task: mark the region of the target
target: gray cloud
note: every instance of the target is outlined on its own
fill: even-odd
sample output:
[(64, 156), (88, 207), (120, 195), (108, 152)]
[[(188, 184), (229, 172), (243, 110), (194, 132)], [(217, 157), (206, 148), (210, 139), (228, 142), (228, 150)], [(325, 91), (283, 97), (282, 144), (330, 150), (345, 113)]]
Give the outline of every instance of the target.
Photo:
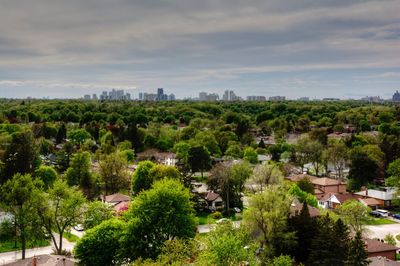
[[(234, 88), (239, 94), (286, 93), (290, 98), (301, 95), (346, 97), (351, 90), (387, 94), (399, 85), (399, 75), (384, 75), (400, 72), (400, 19), (398, 15), (400, 0), (366, 1), (334, 1), (300, 0), (296, 1), (228, 0), (133, 1), (125, 0), (51, 0), (3, 0), (0, 16), (0, 95), (13, 96), (9, 89), (16, 86), (15, 97), (21, 97), (34, 94), (55, 96), (62, 95), (73, 97), (111, 87), (151, 90), (157, 87), (164, 86), (180, 96), (196, 95), (199, 90), (210, 90), (221, 91), (225, 88)], [(380, 81), (366, 84), (358, 81), (367, 79)]]

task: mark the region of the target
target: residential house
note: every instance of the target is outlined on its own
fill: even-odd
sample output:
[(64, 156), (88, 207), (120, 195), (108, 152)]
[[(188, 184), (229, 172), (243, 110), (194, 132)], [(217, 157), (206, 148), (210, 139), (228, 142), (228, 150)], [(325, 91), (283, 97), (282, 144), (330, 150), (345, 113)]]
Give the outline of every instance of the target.
[(114, 194), (106, 196), (101, 196), (102, 201), (112, 206), (116, 213), (127, 210), (128, 207), (131, 201), (131, 197), (123, 194), (117, 193)]
[(197, 205), (203, 209), (207, 209), (211, 211), (214, 211), (219, 210), (224, 208), (224, 202), (222, 198), (219, 194), (209, 190), (207, 184), (200, 182), (192, 182), (192, 193), (196, 195), (197, 201)]
[(380, 203), (379, 206), (388, 207), (392, 206), (392, 200), (396, 198), (396, 192), (397, 192), (396, 188), (386, 187), (380, 187), (382, 188), (372, 189), (366, 189), (359, 192), (354, 193), (354, 194), (359, 196), (364, 199), (367, 198), (371, 198), (375, 199)]
[(149, 160), (153, 161), (157, 163), (162, 164), (169, 166), (175, 166), (177, 162), (176, 154), (171, 152), (163, 152), (156, 149), (149, 149), (145, 151), (137, 154), (137, 157), (138, 161)]
[[(297, 201), (296, 201), (292, 203), (290, 207), (290, 215), (293, 216), (299, 215), (303, 207), (303, 204)], [(308, 206), (309, 213), (311, 217), (315, 217), (320, 215), (320, 213), (319, 209), (312, 206)]]
[[(323, 192), (323, 195), (330, 193), (336, 193), (341, 194), (346, 193), (346, 183), (342, 181), (330, 178), (324, 177), (320, 178), (314, 178), (310, 180), (312, 184), (313, 184), (315, 189)], [(316, 194), (317, 198), (319, 197)]]
[(337, 193), (327, 193), (329, 194), (325, 194), (322, 198), (318, 200), (318, 205), (323, 208), (328, 209), (334, 209), (338, 206), (342, 204), (346, 201), (351, 200), (355, 200), (357, 199), (356, 196), (350, 193), (345, 193), (341, 194)]
[(222, 198), (219, 194), (212, 191), (209, 191), (206, 196), (205, 199), (206, 200), (208, 204), (208, 208), (212, 211), (220, 210), (224, 208), (224, 202)]
[(366, 244), (368, 252), (368, 256), (371, 257), (378, 257), (376, 256), (384, 257), (390, 260), (396, 260), (396, 253), (399, 248), (395, 246), (390, 245), (386, 243), (384, 243), (378, 240), (372, 239), (365, 239)]

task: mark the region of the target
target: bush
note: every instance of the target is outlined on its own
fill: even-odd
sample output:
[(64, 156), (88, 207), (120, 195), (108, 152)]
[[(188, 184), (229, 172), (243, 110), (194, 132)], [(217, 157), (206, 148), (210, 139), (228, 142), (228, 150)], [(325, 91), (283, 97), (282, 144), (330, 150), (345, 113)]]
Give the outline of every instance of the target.
[(6, 241), (12, 239), (14, 235), (14, 228), (12, 222), (8, 220), (4, 220), (0, 225), (0, 241)]
[(212, 212), (211, 217), (214, 219), (221, 219), (222, 217), (222, 213), (218, 211), (217, 211), (213, 213)]

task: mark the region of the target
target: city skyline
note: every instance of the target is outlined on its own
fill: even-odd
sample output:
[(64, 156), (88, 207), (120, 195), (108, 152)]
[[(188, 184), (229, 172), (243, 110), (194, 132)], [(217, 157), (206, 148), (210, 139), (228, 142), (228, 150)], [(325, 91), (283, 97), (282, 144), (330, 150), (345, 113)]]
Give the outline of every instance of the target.
[(149, 92), (158, 87), (172, 88), (177, 98), (193, 97), (203, 90), (221, 94), (227, 89), (235, 91), (238, 96), (255, 95), (275, 96), (284, 94), (289, 100), (303, 97), (318, 98), (359, 98), (371, 95), (389, 98), (400, 85), (400, 33), (400, 1), (393, 0), (371, 1), (322, 1), (314, 0), (284, 1), (273, 0), (269, 1), (253, 0), (244, 3), (238, 0), (204, 1), (165, 1), (161, 2), (112, 0), (64, 1), (6, 1), (2, 2), (0, 14), (0, 97), (21, 98), (31, 97), (74, 98), (111, 89), (124, 90), (137, 95), (140, 91)]

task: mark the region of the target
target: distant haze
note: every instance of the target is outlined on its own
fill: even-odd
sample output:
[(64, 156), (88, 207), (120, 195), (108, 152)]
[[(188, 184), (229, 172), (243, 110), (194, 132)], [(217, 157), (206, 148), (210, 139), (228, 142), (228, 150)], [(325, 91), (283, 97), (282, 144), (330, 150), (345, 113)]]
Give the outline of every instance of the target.
[(111, 89), (125, 89), (137, 98), (139, 91), (154, 92), (159, 86), (180, 98), (197, 95), (201, 91), (221, 93), (226, 89), (234, 90), (239, 96), (262, 95), (266, 96), (283, 95), (290, 99), (306, 96), (320, 98), (324, 97), (355, 98), (378, 95), (388, 99), (395, 90), (400, 88), (400, 0), (359, 1), (343, 0), (242, 0), (142, 0), (2, 0), (0, 11), (0, 97), (78, 97)]

